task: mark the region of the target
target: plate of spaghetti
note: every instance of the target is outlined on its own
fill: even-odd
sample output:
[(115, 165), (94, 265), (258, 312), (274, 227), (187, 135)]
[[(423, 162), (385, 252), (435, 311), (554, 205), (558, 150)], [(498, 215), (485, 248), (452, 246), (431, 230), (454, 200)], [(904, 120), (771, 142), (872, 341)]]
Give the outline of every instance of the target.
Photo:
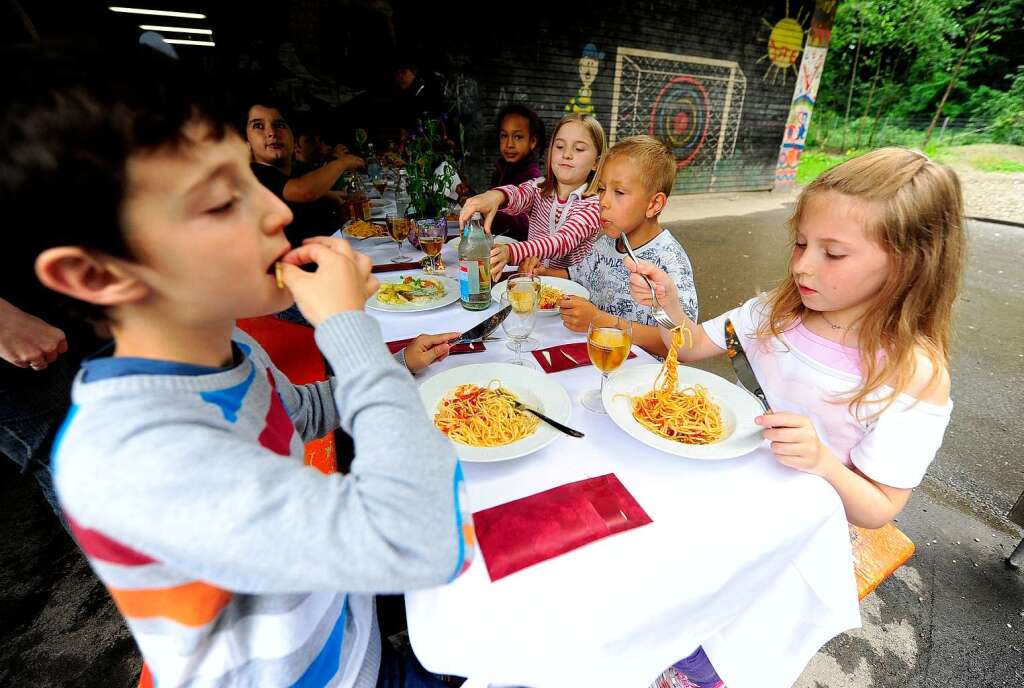
[(517, 410), (512, 403), (514, 399), (555, 419), (568, 423), (571, 415), (571, 400), (565, 389), (540, 371), (510, 364), (493, 363), (466, 365), (446, 370), (420, 384), (421, 398), (436, 427), (453, 442), (460, 460), (474, 462), (493, 462), (517, 458), (537, 451), (563, 435), (528, 413)]
[(677, 330), (664, 363), (628, 367), (612, 375), (605, 386), (603, 400), (610, 417), (622, 430), (649, 446), (682, 457), (711, 460), (734, 458), (751, 452), (762, 443), (762, 429), (752, 421), (763, 412), (755, 398), (721, 377), (699, 369), (679, 365), (675, 355), (676, 350), (682, 343), (682, 330)]
[[(590, 298), (589, 290), (584, 286), (570, 280), (556, 277), (541, 276), (541, 289), (538, 314), (543, 315), (558, 315), (559, 311), (558, 302), (567, 294), (586, 299)], [(507, 289), (507, 281), (496, 284), (491, 290), (492, 298), (496, 303), (500, 302), (501, 296)]]

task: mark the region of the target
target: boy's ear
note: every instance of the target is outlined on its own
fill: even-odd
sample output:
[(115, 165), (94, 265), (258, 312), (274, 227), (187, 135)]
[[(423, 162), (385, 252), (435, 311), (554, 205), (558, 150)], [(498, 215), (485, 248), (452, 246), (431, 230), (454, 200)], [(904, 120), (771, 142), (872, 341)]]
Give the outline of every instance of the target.
[(646, 213), (646, 218), (652, 218), (658, 216), (662, 211), (667, 203), (667, 195), (660, 190), (651, 197)]
[(103, 306), (114, 306), (139, 301), (150, 293), (149, 286), (118, 265), (118, 261), (102, 254), (97, 254), (75, 246), (63, 246), (48, 249), (42, 252), (35, 261), (35, 271), (38, 278), (47, 288), (85, 302)]
[(535, 150), (538, 144), (538, 140), (536, 135), (531, 135), (530, 140), (530, 149), (531, 151)]

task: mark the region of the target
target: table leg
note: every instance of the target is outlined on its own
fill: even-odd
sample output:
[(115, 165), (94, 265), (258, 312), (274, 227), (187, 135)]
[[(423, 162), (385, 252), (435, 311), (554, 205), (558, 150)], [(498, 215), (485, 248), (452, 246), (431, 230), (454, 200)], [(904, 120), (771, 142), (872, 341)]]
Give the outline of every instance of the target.
[(1022, 539), (1013, 552), (1006, 560), (1009, 566), (1015, 569), (1020, 568), (1024, 563), (1024, 539)]

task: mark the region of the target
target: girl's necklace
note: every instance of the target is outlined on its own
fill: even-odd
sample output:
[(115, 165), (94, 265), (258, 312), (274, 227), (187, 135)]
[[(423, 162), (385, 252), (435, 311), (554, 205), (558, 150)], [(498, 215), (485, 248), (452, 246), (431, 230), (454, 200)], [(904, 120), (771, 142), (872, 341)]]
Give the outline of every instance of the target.
[(854, 332), (858, 330), (860, 326), (842, 326), (831, 322), (826, 315), (824, 311), (819, 311), (819, 313), (829, 327), (837, 331), (845, 331)]

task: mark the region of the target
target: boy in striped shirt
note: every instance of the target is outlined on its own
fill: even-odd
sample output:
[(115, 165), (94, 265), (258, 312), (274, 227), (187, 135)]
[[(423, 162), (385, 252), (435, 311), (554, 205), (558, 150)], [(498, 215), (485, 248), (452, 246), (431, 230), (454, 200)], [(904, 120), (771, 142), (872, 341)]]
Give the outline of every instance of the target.
[[(58, 58), (35, 51), (9, 91), (0, 119), (6, 145), (0, 155), (0, 208), (12, 226), (35, 228), (13, 238), (15, 260), (34, 261), (39, 280), (91, 319), (105, 321), (114, 337), (113, 348), (85, 361), (72, 389), (72, 407), (54, 447), (55, 484), (73, 534), (128, 623), (145, 661), (142, 686), (441, 686), (440, 682), (381, 646), (373, 594), (440, 585), (465, 570), (473, 541), (458, 462), (451, 446), (431, 425), (410, 375), (388, 355), (377, 323), (363, 312), (364, 301), (376, 288), (369, 261), (340, 240), (317, 238), (293, 250), (282, 232), (292, 213), (251, 174), (246, 146), (219, 111), (194, 94), (197, 82), (156, 55), (76, 55)], [(316, 341), (337, 375), (326, 383), (292, 386), (254, 341), (233, 327), (236, 319), (281, 311), (294, 301), (316, 329)], [(357, 453), (349, 475), (324, 475), (302, 463), (303, 442), (340, 427), (353, 437)], [(274, 277), (277, 263), (283, 263), (283, 289)]]

